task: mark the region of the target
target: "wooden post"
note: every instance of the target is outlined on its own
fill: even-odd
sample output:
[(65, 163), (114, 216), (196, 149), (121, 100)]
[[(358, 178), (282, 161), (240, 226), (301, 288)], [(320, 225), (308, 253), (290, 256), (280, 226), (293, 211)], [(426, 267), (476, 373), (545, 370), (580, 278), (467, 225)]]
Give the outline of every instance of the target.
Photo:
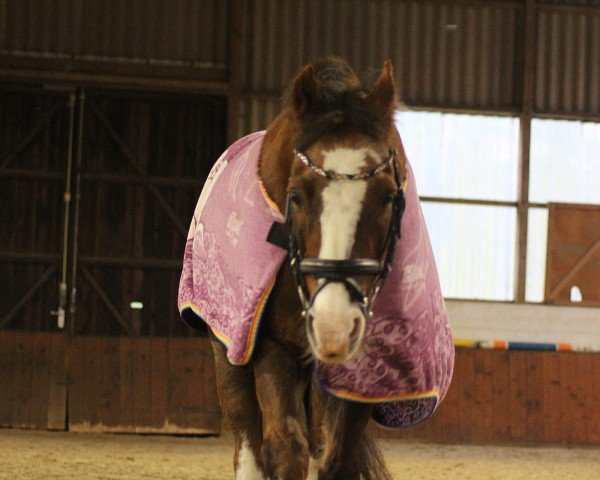
[(536, 36), (536, 9), (535, 0), (527, 0), (525, 4), (525, 32), (524, 36), (525, 52), (523, 71), (522, 101), (520, 119), (520, 162), (519, 177), (520, 181), (517, 211), (518, 220), (517, 227), (518, 234), (517, 247), (518, 256), (515, 301), (522, 304), (525, 300), (527, 239), (528, 235), (529, 185), (530, 155), (531, 131), (531, 123), (533, 108), (535, 44)]

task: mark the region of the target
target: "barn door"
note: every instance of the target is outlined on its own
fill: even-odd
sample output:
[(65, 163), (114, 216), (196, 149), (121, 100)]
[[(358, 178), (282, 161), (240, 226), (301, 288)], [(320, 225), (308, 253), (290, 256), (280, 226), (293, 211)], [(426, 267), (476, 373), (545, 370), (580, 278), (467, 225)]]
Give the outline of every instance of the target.
[(74, 189), (79, 200), (75, 205), (71, 281), (75, 293), (70, 297), (69, 327), (76, 337), (70, 354), (69, 429), (76, 431), (192, 433), (217, 433), (220, 429), (220, 414), (215, 391), (211, 348), (206, 338), (197, 338), (180, 320), (176, 306), (177, 291), (188, 225), (201, 188), (214, 160), (219, 156), (225, 141), (225, 109), (223, 100), (171, 95), (136, 94), (93, 90), (80, 97), (80, 155)]
[(218, 98), (81, 89), (49, 92), (42, 90), (15, 91), (13, 86), (0, 93), (0, 206), (0, 240), (0, 426), (13, 426), (81, 430), (206, 433), (219, 431), (220, 417), (215, 394), (211, 351), (207, 341), (190, 332), (179, 319), (176, 304), (177, 289), (187, 229), (200, 189), (213, 163), (225, 147), (225, 102)]
[(75, 94), (73, 90), (51, 91), (12, 86), (0, 88), (0, 343), (0, 426), (64, 429), (66, 422), (66, 358), (67, 340), (56, 327), (66, 272), (64, 261), (67, 246), (70, 202), (67, 194), (73, 157), (73, 127), (75, 119)]
[(96, 91), (86, 91), (80, 100), (81, 126), (80, 163), (74, 189), (79, 193), (74, 216), (73, 276), (71, 282), (76, 291), (70, 306), (72, 331), (76, 334), (152, 336), (186, 336), (190, 333), (181, 322), (175, 305), (183, 248), (195, 202), (212, 163), (223, 147), (225, 135), (222, 102), (185, 96), (172, 96)]

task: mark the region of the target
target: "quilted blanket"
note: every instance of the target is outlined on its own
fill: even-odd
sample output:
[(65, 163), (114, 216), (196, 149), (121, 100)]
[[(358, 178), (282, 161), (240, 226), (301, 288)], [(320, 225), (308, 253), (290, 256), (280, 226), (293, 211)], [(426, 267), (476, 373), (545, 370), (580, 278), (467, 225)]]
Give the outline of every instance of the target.
[[(408, 176), (405, 211), (402, 220), (402, 238), (397, 243), (392, 269), (373, 308), (374, 313), (367, 323), (363, 342), (354, 358), (340, 364), (327, 364), (315, 360), (315, 372), (321, 383), (331, 394), (348, 400), (374, 403), (373, 419), (384, 426), (398, 428), (417, 424), (430, 416), (446, 393), (451, 379), (454, 360), (454, 346), (434, 260), (411, 168), (407, 165)], [(286, 251), (266, 241), (272, 222), (284, 222), (283, 216), (262, 186), (257, 174), (257, 165), (265, 132), (258, 132), (238, 140), (221, 156), (212, 169), (201, 194), (191, 224), (186, 245), (178, 299), (178, 305), (183, 319), (194, 328), (206, 323), (227, 349), (227, 356), (232, 364), (246, 364), (251, 358), (262, 314), (277, 274), (287, 257)]]

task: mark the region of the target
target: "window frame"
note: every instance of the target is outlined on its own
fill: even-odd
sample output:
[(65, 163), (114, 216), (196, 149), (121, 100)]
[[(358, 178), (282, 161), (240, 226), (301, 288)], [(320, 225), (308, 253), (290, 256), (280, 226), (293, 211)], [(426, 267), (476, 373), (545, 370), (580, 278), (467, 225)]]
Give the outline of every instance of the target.
[(490, 300), (447, 297), (452, 300), (465, 301), (542, 305), (549, 305), (544, 298), (543, 302), (530, 301), (526, 300), (527, 263), (527, 248), (529, 237), (529, 213), (531, 209), (549, 209), (549, 202), (533, 202), (529, 200), (530, 175), (531, 137), (531, 128), (533, 119), (550, 120), (566, 120), (599, 123), (598, 119), (593, 119), (569, 116), (537, 114), (524, 114), (514, 110), (509, 111), (503, 110), (499, 111), (446, 108), (435, 108), (419, 106), (405, 106), (398, 111), (425, 112), (448, 114), (461, 114), (500, 117), (511, 117), (519, 120), (519, 142), (517, 184), (517, 201), (471, 199), (458, 197), (418, 196), (422, 202), (430, 202), (454, 204), (496, 206), (517, 208), (516, 233), (515, 265), (514, 300)]

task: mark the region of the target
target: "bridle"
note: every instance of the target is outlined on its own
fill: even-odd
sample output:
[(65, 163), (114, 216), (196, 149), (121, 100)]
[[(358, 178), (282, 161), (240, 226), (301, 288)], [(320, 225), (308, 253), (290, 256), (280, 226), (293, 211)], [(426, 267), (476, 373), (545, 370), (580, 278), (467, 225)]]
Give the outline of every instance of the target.
[[(357, 303), (366, 321), (372, 314), (372, 307), (392, 266), (396, 242), (401, 233), (401, 219), (405, 206), (405, 199), (402, 187), (402, 181), (396, 161), (396, 150), (390, 147), (388, 157), (376, 167), (365, 172), (350, 175), (325, 170), (313, 163), (308, 156), (297, 150), (293, 151), (301, 162), (318, 175), (332, 181), (348, 181), (365, 180), (379, 174), (391, 163), (396, 187), (392, 200), (392, 217), (388, 228), (382, 260), (365, 258), (337, 260), (303, 257), (295, 229), (295, 222), (292, 205), (292, 192), (287, 194), (285, 216), (289, 234), (289, 254), (290, 262), (302, 306), (302, 315), (306, 318), (318, 294), (330, 283), (341, 283), (345, 285), (353, 302)], [(375, 277), (368, 291), (363, 291), (352, 276), (370, 275)], [(308, 290), (305, 275), (311, 275), (320, 281), (318, 287), (311, 296)]]

